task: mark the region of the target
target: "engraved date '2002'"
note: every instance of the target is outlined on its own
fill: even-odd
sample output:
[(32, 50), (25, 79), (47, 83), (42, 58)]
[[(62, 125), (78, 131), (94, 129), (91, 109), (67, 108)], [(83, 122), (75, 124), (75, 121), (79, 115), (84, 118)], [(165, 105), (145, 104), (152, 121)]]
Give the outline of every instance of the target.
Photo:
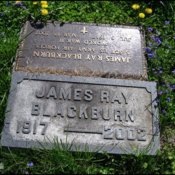
[(127, 129), (120, 127), (122, 128), (111, 128), (106, 126), (105, 128), (104, 126), (103, 137), (104, 139), (108, 139), (125, 140), (130, 140), (135, 141), (133, 140), (142, 141), (146, 141), (146, 130), (142, 129), (127, 128)]

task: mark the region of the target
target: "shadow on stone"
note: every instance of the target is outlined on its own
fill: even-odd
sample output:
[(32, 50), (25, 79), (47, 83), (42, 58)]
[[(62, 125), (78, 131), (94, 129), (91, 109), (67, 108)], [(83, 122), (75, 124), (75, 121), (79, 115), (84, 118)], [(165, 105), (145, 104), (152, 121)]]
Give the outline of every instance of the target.
[(31, 26), (36, 29), (40, 29), (44, 28), (44, 23), (40, 21), (36, 21), (38, 22), (30, 22)]

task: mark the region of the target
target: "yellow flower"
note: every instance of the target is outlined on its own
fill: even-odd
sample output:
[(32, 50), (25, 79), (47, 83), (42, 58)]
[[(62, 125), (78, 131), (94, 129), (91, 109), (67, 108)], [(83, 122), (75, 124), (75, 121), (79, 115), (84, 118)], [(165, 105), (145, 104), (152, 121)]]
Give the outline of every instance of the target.
[(34, 1), (33, 0), (33, 5), (35, 5), (39, 2)]
[(48, 4), (42, 4), (41, 7), (44, 8), (48, 8)]
[(145, 13), (150, 14), (152, 14), (153, 10), (150, 8), (146, 8), (145, 11)]
[(15, 1), (15, 4), (17, 4), (21, 2), (22, 1)]
[(47, 5), (47, 1), (41, 1), (41, 5)]
[(139, 17), (141, 18), (145, 18), (145, 14), (143, 13), (139, 13)]
[(141, 7), (137, 4), (133, 4), (131, 7), (133, 8), (131, 9), (137, 10)]
[(48, 10), (46, 9), (41, 9), (41, 14), (45, 16), (46, 15), (48, 14)]

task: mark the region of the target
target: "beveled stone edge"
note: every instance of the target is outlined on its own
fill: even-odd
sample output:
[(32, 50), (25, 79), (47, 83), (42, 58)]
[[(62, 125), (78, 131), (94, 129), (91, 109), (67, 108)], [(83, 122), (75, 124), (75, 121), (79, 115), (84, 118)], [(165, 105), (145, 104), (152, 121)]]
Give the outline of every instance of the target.
[[(159, 151), (160, 147), (160, 136), (159, 125), (158, 108), (156, 100), (157, 96), (156, 84), (157, 83), (153, 82), (134, 80), (128, 80), (100, 78), (95, 78), (72, 76), (59, 75), (59, 76), (55, 75), (39, 74), (35, 74), (20, 72), (13, 72), (11, 84), (10, 93), (8, 98), (8, 102), (6, 110), (6, 117), (4, 123), (4, 127), (1, 136), (1, 141), (0, 145), (2, 146), (13, 147), (30, 148), (35, 147), (41, 148), (45, 145), (48, 149), (53, 148), (53, 144), (48, 143), (42, 144), (36, 141), (37, 142), (27, 140), (25, 141), (20, 141), (14, 140), (10, 133), (8, 131), (8, 127), (10, 120), (11, 117), (9, 112), (11, 108), (15, 99), (16, 89), (17, 91), (17, 85), (23, 81), (24, 80), (30, 80), (51, 81), (57, 81), (71, 83), (77, 83), (75, 82), (90, 84), (113, 86), (117, 85), (117, 86), (145, 88), (148, 93), (152, 94), (152, 104), (150, 104), (152, 107), (152, 113), (153, 119), (152, 117), (153, 131), (153, 138), (151, 142), (148, 146), (148, 151), (144, 154), (151, 155), (155, 155), (158, 149)], [(115, 148), (115, 146), (104, 145), (103, 150), (100, 150), (99, 146), (93, 145), (89, 145), (89, 148), (88, 148), (90, 152), (94, 152), (94, 150), (98, 150), (98, 152), (106, 152), (114, 154), (133, 154), (132, 149), (124, 148)], [(84, 144), (76, 144), (70, 149), (75, 152), (80, 147), (80, 151), (84, 151)], [(145, 150), (140, 150), (143, 151)]]

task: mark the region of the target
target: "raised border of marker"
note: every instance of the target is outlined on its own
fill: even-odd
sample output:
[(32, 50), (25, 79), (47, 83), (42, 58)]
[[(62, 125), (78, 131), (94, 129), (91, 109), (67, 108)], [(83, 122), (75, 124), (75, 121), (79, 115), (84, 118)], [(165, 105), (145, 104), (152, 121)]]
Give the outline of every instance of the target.
[(6, 116), (1, 141), (2, 146), (27, 148), (40, 147), (44, 146), (48, 148), (53, 148), (55, 139), (62, 144), (71, 146), (72, 151), (106, 152), (116, 154), (135, 154), (135, 150), (142, 152), (145, 154), (154, 155), (160, 146), (160, 140), (158, 109), (156, 100), (157, 96), (156, 83), (154, 82), (131, 80), (96, 78), (60, 75), (34, 74), (23, 72), (14, 72), (6, 112)]

